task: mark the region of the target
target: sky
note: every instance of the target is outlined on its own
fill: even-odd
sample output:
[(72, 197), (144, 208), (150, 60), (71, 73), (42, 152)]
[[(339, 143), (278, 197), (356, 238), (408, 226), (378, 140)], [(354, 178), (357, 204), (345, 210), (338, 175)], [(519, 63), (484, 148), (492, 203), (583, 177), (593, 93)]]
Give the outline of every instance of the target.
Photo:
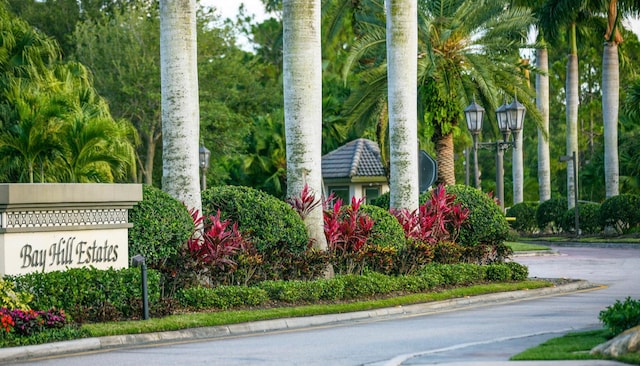
[(256, 17), (256, 21), (260, 21), (265, 19), (266, 15), (264, 10), (264, 6), (260, 0), (200, 0), (201, 4), (217, 8), (223, 19), (229, 17), (227, 18), (235, 19), (238, 8), (243, 2), (249, 14), (254, 14)]
[[(260, 0), (201, 0), (201, 4), (216, 7), (224, 19), (225, 18), (235, 19), (239, 5), (244, 3), (248, 13), (255, 15), (255, 20), (259, 22), (267, 18), (264, 10), (264, 6)], [(636, 19), (627, 21), (636, 35), (640, 38), (640, 20)]]

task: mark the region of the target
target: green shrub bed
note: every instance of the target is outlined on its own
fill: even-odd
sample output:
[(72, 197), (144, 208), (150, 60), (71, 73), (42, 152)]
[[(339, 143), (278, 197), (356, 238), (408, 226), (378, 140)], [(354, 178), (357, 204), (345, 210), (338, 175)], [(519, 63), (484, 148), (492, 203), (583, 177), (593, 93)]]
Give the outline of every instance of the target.
[[(99, 270), (94, 268), (74, 268), (63, 271), (56, 271), (44, 273), (33, 273), (17, 276), (5, 276), (5, 281), (14, 282), (16, 291), (30, 293), (33, 297), (29, 305), (33, 309), (63, 309), (72, 321), (78, 323), (98, 321), (107, 321), (123, 319), (136, 319), (141, 317), (141, 273), (139, 268)], [(148, 270), (148, 291), (150, 304), (158, 306), (160, 302), (160, 277), (158, 271)]]
[(235, 307), (267, 306), (274, 302), (293, 304), (339, 301), (347, 301), (403, 293), (417, 293), (436, 289), (472, 285), (481, 283), (519, 281), (526, 279), (528, 274), (527, 267), (515, 262), (497, 264), (481, 265), (463, 263), (459, 264), (432, 264), (424, 266), (416, 275), (392, 276), (374, 272), (368, 272), (362, 275), (349, 274), (336, 276), (331, 279), (323, 279), (312, 281), (264, 281), (253, 286), (222, 286), (211, 288), (197, 286), (178, 292), (178, 300), (182, 306), (192, 309), (217, 309), (224, 310)]

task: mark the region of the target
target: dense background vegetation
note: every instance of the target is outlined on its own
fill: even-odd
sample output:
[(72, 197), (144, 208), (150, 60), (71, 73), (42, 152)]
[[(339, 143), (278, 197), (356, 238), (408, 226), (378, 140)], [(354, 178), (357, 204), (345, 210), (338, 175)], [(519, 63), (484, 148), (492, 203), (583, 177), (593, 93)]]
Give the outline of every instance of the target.
[[(0, 119), (3, 125), (0, 141), (17, 140), (29, 127), (19, 125), (31, 120), (56, 129), (53, 141), (39, 141), (39, 145), (56, 152), (52, 155), (29, 147), (11, 149), (6, 146), (0, 178), (6, 181), (29, 181), (30, 173), (38, 181), (135, 181), (160, 185), (161, 163), (159, 54), (157, 2), (144, 0), (63, 0), (57, 1), (3, 0), (2, 24), (11, 29), (17, 43), (3, 43), (5, 61), (0, 62), (4, 85), (13, 85), (13, 89), (3, 88), (0, 98), (3, 109)], [(209, 186), (229, 183), (259, 188), (279, 197), (283, 197), (286, 171), (282, 103), (282, 61), (281, 24), (277, 1), (267, 1), (272, 17), (259, 23), (241, 14), (238, 19), (220, 19), (215, 9), (201, 8), (198, 14), (198, 47), (202, 141), (212, 152), (212, 166), (206, 174)], [(382, 15), (373, 2), (360, 1), (357, 7), (340, 7), (337, 0), (324, 0), (323, 5), (323, 59), (323, 149), (325, 153), (356, 137), (367, 137), (380, 141), (385, 157), (384, 105), (362, 112), (353, 103), (354, 96), (365, 95), (374, 69), (384, 61), (377, 56), (374, 48), (354, 60), (354, 49), (371, 40)], [(581, 82), (580, 97), (580, 199), (602, 203), (604, 199), (601, 99), (599, 84), (601, 79), (601, 34), (595, 31), (581, 33), (579, 53)], [(632, 111), (636, 75), (633, 67), (640, 52), (636, 35), (623, 29), (625, 40), (620, 47), (621, 61), (620, 171), (621, 193), (640, 193), (638, 181), (638, 115)], [(564, 99), (566, 39), (549, 44), (551, 94), (550, 141), (553, 196), (566, 196), (566, 165), (554, 158), (565, 154), (565, 116)], [(70, 141), (75, 138), (78, 149), (90, 142), (78, 142), (76, 130), (62, 127), (78, 120), (94, 125), (96, 119), (104, 120), (97, 130), (110, 129), (91, 141), (111, 152), (117, 144), (122, 152), (110, 159), (72, 161), (64, 156), (74, 156)], [(537, 201), (537, 133), (535, 120), (528, 116), (524, 132), (525, 180), (524, 201)], [(466, 177), (464, 148), (470, 146), (470, 137), (459, 125), (454, 135), (457, 182), (464, 182)], [(77, 79), (65, 78), (72, 85), (54, 84), (69, 90), (63, 94), (49, 87), (33, 101), (24, 101), (29, 95), (25, 91), (52, 84), (49, 78), (62, 79), (62, 74), (47, 71), (54, 65)], [(495, 168), (493, 152), (480, 150), (483, 191), (495, 190)], [(64, 111), (36, 110), (31, 118), (18, 106), (22, 103), (50, 106), (52, 98), (63, 98)], [(433, 129), (426, 124), (421, 126), (420, 147), (435, 154), (431, 136)], [(18, 64), (12, 63), (27, 44), (34, 45), (33, 52)], [(434, 119), (434, 107), (450, 108), (444, 105), (427, 103), (423, 121)], [(506, 207), (511, 205), (511, 176), (505, 174)], [(248, 37), (251, 50), (238, 46), (236, 35)], [(507, 152), (504, 171), (510, 172), (510, 156)], [(20, 98), (15, 98), (18, 79), (22, 84)], [(61, 115), (54, 123), (47, 115)], [(488, 126), (487, 139), (494, 132)], [(81, 98), (80, 85), (86, 90)]]

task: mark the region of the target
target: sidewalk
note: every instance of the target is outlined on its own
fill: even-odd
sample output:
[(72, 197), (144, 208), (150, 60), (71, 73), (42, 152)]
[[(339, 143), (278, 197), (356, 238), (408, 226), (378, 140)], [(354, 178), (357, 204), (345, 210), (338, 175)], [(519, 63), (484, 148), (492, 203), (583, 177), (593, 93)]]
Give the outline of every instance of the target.
[[(502, 362), (498, 361), (487, 362), (453, 363), (443, 363), (439, 365), (454, 366), (551, 366), (555, 365), (568, 366), (613, 366), (626, 365), (626, 364), (614, 361), (598, 360), (580, 360), (578, 361), (506, 361)], [(418, 364), (411, 364), (411, 366), (421, 366)]]
[[(294, 318), (278, 319), (220, 326), (196, 328), (155, 333), (123, 335), (82, 339), (31, 346), (7, 348), (0, 349), (0, 364), (7, 364), (18, 361), (83, 352), (105, 350), (122, 347), (151, 345), (190, 340), (201, 340), (268, 332), (299, 329), (303, 328), (349, 322), (353, 322), (433, 313), (475, 306), (504, 303), (531, 298), (553, 296), (591, 289), (601, 288), (587, 281), (574, 281), (555, 287), (499, 293), (420, 304), (341, 314), (334, 314)], [(519, 365), (589, 365), (593, 366), (622, 365), (617, 363), (597, 361), (561, 362), (556, 361), (546, 362), (525, 362), (486, 363), (452, 363), (448, 365)]]

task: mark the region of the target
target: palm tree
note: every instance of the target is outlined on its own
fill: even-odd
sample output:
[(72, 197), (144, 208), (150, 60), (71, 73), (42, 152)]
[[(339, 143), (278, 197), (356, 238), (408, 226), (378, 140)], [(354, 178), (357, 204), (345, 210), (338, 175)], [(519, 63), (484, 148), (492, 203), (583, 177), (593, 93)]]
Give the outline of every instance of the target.
[(602, 89), (602, 102), (604, 130), (604, 164), (606, 197), (614, 196), (619, 194), (619, 168), (618, 135), (619, 91), (620, 93), (618, 46), (624, 40), (619, 30), (621, 14), (637, 14), (640, 9), (640, 3), (634, 0), (626, 1), (609, 0), (604, 2), (607, 9), (607, 27), (603, 52)]
[(60, 153), (61, 147), (55, 137), (61, 124), (58, 118), (62, 113), (61, 100), (56, 96), (30, 87), (26, 81), (18, 79), (10, 83), (10, 89), (4, 96), (12, 109), (10, 113), (6, 108), (4, 115), (5, 127), (0, 135), (0, 153), (3, 169), (4, 180), (33, 183), (37, 166), (40, 173), (40, 181), (45, 182), (44, 170), (43, 166), (54, 159), (56, 155)]
[(549, 103), (549, 80), (548, 49), (544, 44), (536, 49), (536, 66), (538, 70), (536, 77), (536, 104), (541, 116), (541, 123), (538, 129), (538, 173), (539, 195), (539, 201), (543, 202), (551, 199), (551, 177), (550, 160), (549, 137), (549, 118), (550, 114)]
[(45, 70), (49, 69), (51, 65), (60, 59), (60, 52), (53, 40), (26, 23), (19, 18), (9, 14), (2, 3), (0, 3), (0, 31), (2, 38), (0, 57), (0, 90), (6, 90), (9, 86), (10, 80), (16, 78), (22, 78), (34, 83), (45, 80), (48, 74)]
[(160, 0), (160, 39), (162, 106), (163, 166), (162, 186), (165, 191), (181, 201), (189, 208), (201, 210), (198, 151), (199, 147), (199, 112), (197, 66), (196, 17), (196, 0)]
[(617, 131), (619, 104), (619, 71), (618, 46), (622, 41), (622, 37), (618, 29), (619, 22), (618, 17), (617, 0), (609, 1), (608, 12), (607, 32), (605, 35), (605, 40), (603, 52), (602, 71), (602, 106), (604, 129), (604, 165), (605, 189), (607, 198), (619, 194), (619, 180), (618, 135)]
[[(568, 34), (568, 40), (570, 51), (567, 57), (565, 94), (566, 94), (566, 155), (570, 156), (575, 152), (579, 157), (578, 136), (579, 77), (577, 41), (578, 25), (591, 18), (590, 3), (580, 0), (548, 0), (541, 9), (540, 16), (540, 22), (548, 38), (553, 41), (558, 40), (563, 30)], [(574, 162), (569, 160), (567, 166), (567, 193), (568, 207), (572, 208), (576, 205), (575, 194), (577, 187), (578, 166), (574, 167)]]
[[(321, 151), (322, 139), (322, 64), (320, 22), (320, 0), (283, 0), (283, 72), (285, 128), (287, 160), (287, 197), (299, 197), (306, 185), (318, 200), (322, 198)], [(305, 219), (310, 236), (316, 249), (327, 250), (327, 245), (324, 233), (322, 207), (318, 206)]]
[(131, 180), (135, 175), (135, 148), (131, 142), (135, 135), (135, 130), (131, 124), (123, 120), (119, 122), (114, 121), (110, 115), (100, 110), (100, 104), (82, 105), (78, 103), (71, 113), (67, 114), (67, 119), (61, 127), (58, 141), (62, 147), (57, 169), (55, 169), (58, 181), (69, 182), (95, 182), (99, 183)]
[(388, 101), (390, 153), (390, 208), (416, 210), (419, 205), (417, 122), (417, 46), (418, 42), (417, 21), (417, 0), (387, 0), (386, 5), (386, 25), (388, 92)]
[[(418, 8), (419, 24), (418, 91), (418, 117), (423, 124), (425, 130), (429, 130), (437, 155), (439, 180), (446, 184), (455, 184), (453, 137), (460, 128), (463, 109), (475, 98), (491, 112), (509, 96), (516, 94), (529, 111), (533, 109), (529, 97), (532, 93), (521, 70), (518, 49), (526, 38), (528, 27), (533, 21), (530, 12), (522, 8), (506, 7), (506, 1), (494, 0), (479, 2), (468, 0), (421, 1)], [(384, 90), (384, 62), (376, 59), (376, 52), (382, 41), (375, 20), (361, 26), (366, 27), (365, 35), (355, 43), (347, 65), (347, 69), (355, 69), (357, 65), (365, 68), (362, 78), (363, 84), (354, 91), (347, 105), (353, 113), (351, 121), (372, 120), (381, 109), (380, 95)], [(495, 122), (494, 113), (487, 113), (489, 118)], [(491, 132), (497, 135), (497, 128)]]
[(551, 198), (551, 175), (550, 160), (549, 137), (549, 76), (548, 51), (547, 44), (544, 37), (544, 32), (539, 23), (539, 15), (544, 4), (544, 0), (529, 1), (516, 0), (511, 3), (517, 6), (528, 7), (532, 11), (535, 21), (531, 30), (537, 34), (535, 54), (536, 70), (537, 68), (535, 85), (536, 95), (536, 105), (537, 109), (540, 114), (540, 123), (538, 129), (538, 147), (537, 151), (538, 159), (538, 183), (539, 201), (543, 202)]

